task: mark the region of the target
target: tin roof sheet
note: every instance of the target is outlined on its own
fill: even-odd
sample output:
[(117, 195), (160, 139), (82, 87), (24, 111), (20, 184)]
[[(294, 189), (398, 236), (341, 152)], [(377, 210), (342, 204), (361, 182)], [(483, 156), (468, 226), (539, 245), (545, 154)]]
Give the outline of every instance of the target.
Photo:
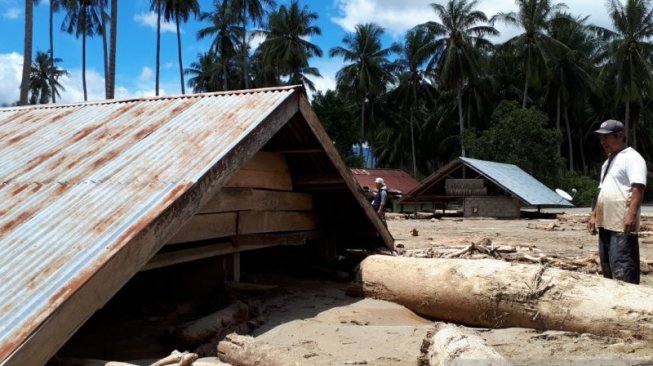
[(486, 177), (486, 178), (504, 189), (526, 204), (532, 206), (549, 206), (574, 207), (571, 203), (563, 198), (539, 181), (514, 164), (510, 164), (474, 159), (461, 156), (460, 160), (470, 167)]
[(47, 318), (101, 266), (196, 182), (228, 152), (297, 89), (291, 87), (229, 93), (221, 93), (62, 105), (22, 107), (0, 109), (0, 364), (4, 362)]

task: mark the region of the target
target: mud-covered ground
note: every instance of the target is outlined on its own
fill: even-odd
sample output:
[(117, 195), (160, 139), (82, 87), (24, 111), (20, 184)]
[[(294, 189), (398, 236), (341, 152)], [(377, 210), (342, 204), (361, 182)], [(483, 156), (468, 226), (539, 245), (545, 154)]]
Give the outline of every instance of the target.
[[(287, 281), (280, 288), (279, 292), (264, 301), (266, 323), (254, 332), (258, 339), (285, 349), (307, 365), (416, 365), (423, 339), (432, 323), (393, 303), (369, 299), (350, 298), (345, 295), (346, 284)], [(596, 238), (585, 232), (586, 214), (562, 214), (554, 218), (509, 220), (483, 219), (465, 219), (458, 217), (431, 218), (425, 214), (416, 219), (397, 214), (388, 214), (388, 225), (398, 244), (408, 251), (436, 247), (441, 250), (450, 247), (461, 248), (488, 238), (493, 245), (526, 248), (532, 253), (563, 258), (581, 258), (596, 254)], [(476, 329), (483, 338), (507, 359), (518, 365), (653, 365), (653, 345), (637, 339), (623, 339), (555, 331), (538, 331), (512, 328), (508, 329)], [(653, 258), (653, 238), (649, 239), (645, 232), (640, 244), (643, 259)], [(653, 285), (653, 275), (645, 273), (642, 277), (642, 286)], [(644, 217), (644, 231), (653, 226), (653, 220)]]

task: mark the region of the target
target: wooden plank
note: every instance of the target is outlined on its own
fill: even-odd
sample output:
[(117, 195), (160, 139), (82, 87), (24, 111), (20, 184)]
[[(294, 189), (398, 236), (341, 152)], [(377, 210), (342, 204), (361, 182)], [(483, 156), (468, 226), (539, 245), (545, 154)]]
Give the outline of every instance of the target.
[(298, 211), (308, 211), (313, 209), (312, 195), (308, 193), (279, 191), (271, 191), (248, 188), (222, 188), (200, 211), (200, 213), (211, 213), (235, 211), (257, 210)]
[(238, 226), (238, 234), (248, 234), (272, 232), (314, 230), (316, 227), (316, 221), (313, 212), (309, 211), (291, 212), (293, 211), (243, 211), (239, 213)]
[(231, 236), (236, 234), (237, 222), (237, 213), (234, 212), (230, 213), (223, 213), (196, 215), (186, 222), (182, 228), (169, 240), (167, 244), (173, 244)]
[(250, 170), (240, 169), (225, 185), (225, 187), (246, 187), (268, 189), (272, 190), (289, 191), (293, 191), (292, 180), (289, 172), (255, 170)]
[(232, 242), (224, 242), (216, 244), (186, 249), (175, 250), (155, 255), (140, 271), (145, 271), (168, 266), (206, 258), (230, 254), (234, 252), (235, 248)]
[(239, 253), (245, 251), (269, 248), (279, 246), (296, 246), (303, 245), (309, 240), (319, 236), (319, 231), (306, 231), (294, 233), (246, 235), (233, 237), (230, 241), (186, 249), (173, 250), (155, 255), (140, 271), (145, 271), (177, 264), (223, 255), (234, 254), (234, 282), (238, 276), (236, 270), (239, 265)]
[(254, 157), (245, 164), (242, 169), (245, 170), (268, 171), (285, 172), (289, 172), (289, 167), (286, 160), (284, 155), (282, 153), (274, 152), (270, 152), (258, 151), (254, 156)]

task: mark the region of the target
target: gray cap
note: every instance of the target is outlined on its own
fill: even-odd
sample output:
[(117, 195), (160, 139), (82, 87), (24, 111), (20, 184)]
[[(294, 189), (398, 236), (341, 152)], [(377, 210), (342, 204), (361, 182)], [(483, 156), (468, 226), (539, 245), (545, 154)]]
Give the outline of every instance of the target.
[(594, 133), (603, 134), (608, 134), (622, 132), (624, 131), (624, 126), (622, 122), (615, 120), (610, 119), (603, 122), (601, 124), (599, 129), (594, 131)]

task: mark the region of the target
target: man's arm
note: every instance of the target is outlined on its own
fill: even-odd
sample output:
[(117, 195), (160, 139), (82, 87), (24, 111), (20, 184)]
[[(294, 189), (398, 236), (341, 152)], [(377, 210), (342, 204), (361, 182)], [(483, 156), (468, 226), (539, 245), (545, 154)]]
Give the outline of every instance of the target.
[(595, 235), (597, 234), (596, 223), (596, 207), (593, 207), (589, 220), (587, 224), (587, 230), (591, 235)]
[(635, 232), (638, 224), (638, 219), (637, 215), (640, 209), (644, 194), (645, 186), (644, 184), (634, 183), (631, 187), (631, 191), (630, 204), (626, 213), (624, 220), (624, 233), (628, 234)]

